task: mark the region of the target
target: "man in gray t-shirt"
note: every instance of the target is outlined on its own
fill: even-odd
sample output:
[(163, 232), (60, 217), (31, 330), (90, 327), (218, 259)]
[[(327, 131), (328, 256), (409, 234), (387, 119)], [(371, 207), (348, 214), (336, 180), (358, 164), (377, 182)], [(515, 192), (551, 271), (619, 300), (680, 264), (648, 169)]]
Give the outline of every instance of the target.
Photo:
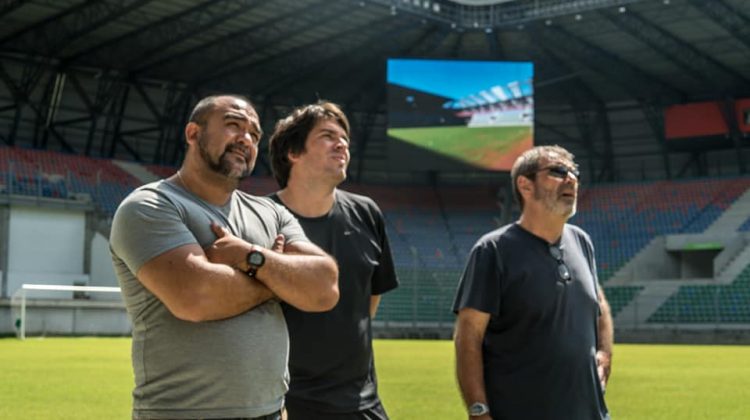
[(140, 187), (124, 200), (114, 216), (110, 244), (114, 267), (133, 326), (132, 360), (135, 376), (133, 419), (255, 418), (278, 419), (288, 385), (287, 361), (289, 341), (280, 301), (307, 311), (329, 311), (338, 301), (337, 268), (333, 259), (307, 240), (299, 224), (289, 212), (268, 199), (256, 197), (236, 190), (239, 181), (253, 170), (261, 133), (257, 115), (247, 99), (237, 96), (207, 97), (197, 104), (186, 127), (187, 152), (181, 169), (173, 177)]

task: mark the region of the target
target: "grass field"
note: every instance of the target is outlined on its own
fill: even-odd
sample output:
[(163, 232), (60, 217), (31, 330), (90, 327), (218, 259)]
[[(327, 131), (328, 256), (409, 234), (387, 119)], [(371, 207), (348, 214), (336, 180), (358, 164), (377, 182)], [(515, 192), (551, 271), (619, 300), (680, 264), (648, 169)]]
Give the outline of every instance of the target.
[[(30, 339), (23, 342), (10, 338), (0, 340), (0, 419), (128, 419), (130, 414), (130, 393), (133, 382), (129, 358), (130, 340), (123, 338), (64, 338)], [(607, 401), (614, 419), (750, 419), (750, 346), (616, 345), (614, 371), (607, 393)], [(438, 419), (466, 419), (454, 380), (452, 342), (442, 341), (377, 340), (375, 346), (381, 397), (393, 420)]]
[(463, 126), (450, 126), (446, 127), (394, 128), (388, 130), (388, 135), (439, 154), (451, 157), (472, 165), (495, 170), (509, 170), (517, 156), (524, 150), (531, 146), (532, 128), (528, 126), (500, 127), (482, 127), (470, 128)]

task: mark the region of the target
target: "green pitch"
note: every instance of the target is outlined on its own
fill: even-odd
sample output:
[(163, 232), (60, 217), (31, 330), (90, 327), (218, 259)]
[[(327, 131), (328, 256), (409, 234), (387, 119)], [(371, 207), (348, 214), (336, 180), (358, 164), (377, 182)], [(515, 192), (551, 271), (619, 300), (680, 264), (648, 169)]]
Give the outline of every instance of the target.
[(508, 170), (517, 156), (524, 150), (532, 146), (532, 127), (528, 126), (498, 127), (482, 127), (470, 128), (463, 126), (450, 126), (446, 127), (429, 127), (389, 129), (386, 133), (392, 137), (445, 156), (451, 157), (472, 165), (488, 169), (501, 170)]
[[(67, 338), (29, 339), (23, 342), (10, 338), (0, 340), (0, 419), (125, 419), (130, 417), (130, 394), (133, 383), (129, 357), (130, 340), (123, 338)], [(608, 387), (606, 399), (614, 419), (750, 419), (750, 392), (748, 387), (750, 375), (750, 346), (620, 345), (616, 345), (613, 376)], [(381, 397), (393, 420), (410, 419), (466, 419), (454, 379), (452, 342), (445, 341), (376, 340), (375, 348)]]

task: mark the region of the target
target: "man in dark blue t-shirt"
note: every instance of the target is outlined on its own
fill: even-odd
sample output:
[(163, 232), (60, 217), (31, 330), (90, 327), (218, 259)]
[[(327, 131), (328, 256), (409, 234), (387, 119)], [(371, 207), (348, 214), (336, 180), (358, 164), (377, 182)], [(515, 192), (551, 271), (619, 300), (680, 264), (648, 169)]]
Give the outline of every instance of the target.
[(336, 189), (344, 181), (349, 160), (349, 122), (339, 107), (327, 101), (299, 108), (278, 122), (270, 141), (270, 156), (275, 177), (282, 189), (270, 197), (288, 208), (297, 218), (307, 237), (335, 258), (339, 265), (340, 301), (333, 310), (323, 313), (303, 312), (289, 305), (282, 305), (290, 336), (290, 389), (287, 395), (286, 408), (290, 420), (375, 420), (388, 418), (378, 396), (372, 348), (371, 320), (375, 315), (381, 295), (398, 285), (382, 212), (370, 198)]
[(540, 146), (527, 151), (518, 158), (511, 171), (514, 192), (522, 211), (519, 221), (484, 235), (473, 248), (457, 291), (453, 309), (458, 315), (455, 333), (457, 374), (462, 394), (471, 419), (609, 419), (609, 413), (604, 400), (604, 390), (610, 373), (613, 336), (613, 326), (608, 304), (598, 283), (592, 241), (583, 230), (566, 222), (576, 211), (579, 174), (571, 153), (558, 146)]

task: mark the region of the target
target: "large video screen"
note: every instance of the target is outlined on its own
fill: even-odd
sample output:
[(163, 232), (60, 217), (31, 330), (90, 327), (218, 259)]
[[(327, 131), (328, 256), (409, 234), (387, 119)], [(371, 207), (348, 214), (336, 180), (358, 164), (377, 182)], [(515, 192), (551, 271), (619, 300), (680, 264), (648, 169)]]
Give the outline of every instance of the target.
[(497, 171), (509, 171), (518, 155), (533, 146), (534, 111), (533, 90), (533, 64), (529, 62), (474, 61), (411, 59), (389, 59), (387, 65), (389, 155), (397, 160), (404, 158), (409, 162), (400, 162), (399, 167), (407, 164), (415, 169), (436, 170), (463, 167)]

